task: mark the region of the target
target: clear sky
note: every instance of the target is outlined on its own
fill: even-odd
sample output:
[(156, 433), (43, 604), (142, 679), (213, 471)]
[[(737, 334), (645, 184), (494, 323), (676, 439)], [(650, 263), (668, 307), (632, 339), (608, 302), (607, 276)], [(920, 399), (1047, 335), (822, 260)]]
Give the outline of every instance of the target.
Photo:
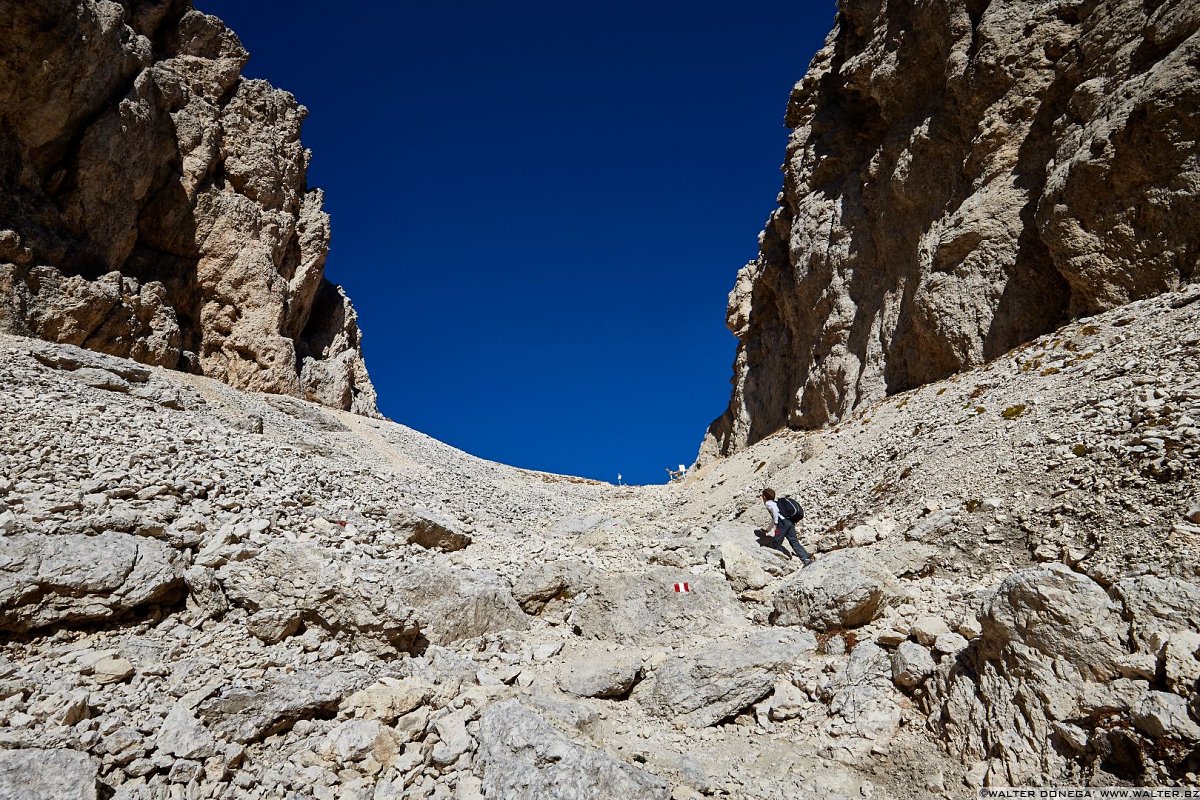
[(663, 482), (668, 466), (691, 463), (707, 426), (727, 405), (736, 340), (724, 327), (725, 302), (739, 268), (756, 254), (756, 236), (775, 204), (787, 132), (782, 121), (790, 88), (802, 75), (834, 22), (834, 0), (744, 3), (665, 0), (595, 2), (402, 0), (395, 2), (196, 0), (197, 8), (225, 19), (252, 53), (245, 73), (289, 90), (311, 111), (302, 136), (314, 154), (308, 183), (324, 188), (334, 239), (325, 275), (345, 287), (359, 313), (367, 362), (385, 415), (474, 454), (518, 466), (629, 483)]

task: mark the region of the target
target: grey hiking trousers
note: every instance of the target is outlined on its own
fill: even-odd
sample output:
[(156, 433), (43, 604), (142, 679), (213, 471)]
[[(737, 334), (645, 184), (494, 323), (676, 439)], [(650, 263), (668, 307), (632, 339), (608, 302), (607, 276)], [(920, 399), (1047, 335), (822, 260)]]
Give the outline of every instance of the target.
[(807, 565), (814, 559), (799, 541), (794, 523), (780, 515), (777, 527), (779, 534), (770, 538), (772, 547), (782, 552), (787, 552), (782, 543), (785, 537), (795, 554)]

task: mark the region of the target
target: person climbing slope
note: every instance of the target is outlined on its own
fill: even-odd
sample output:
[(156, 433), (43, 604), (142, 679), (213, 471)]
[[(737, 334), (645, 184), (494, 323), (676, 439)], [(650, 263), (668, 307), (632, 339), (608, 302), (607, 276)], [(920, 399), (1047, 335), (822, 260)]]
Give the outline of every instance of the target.
[[(781, 512), (779, 504), (776, 500), (776, 494), (772, 488), (764, 488), (761, 497), (771, 517), (772, 523), (772, 529), (768, 537), (768, 542), (771, 547), (785, 553), (786, 549), (781, 545), (785, 537), (795, 553), (803, 562), (805, 566), (811, 565), (814, 559), (799, 541), (793, 519)], [(781, 500), (788, 505), (794, 517), (798, 519), (803, 516), (798, 503), (787, 498)]]

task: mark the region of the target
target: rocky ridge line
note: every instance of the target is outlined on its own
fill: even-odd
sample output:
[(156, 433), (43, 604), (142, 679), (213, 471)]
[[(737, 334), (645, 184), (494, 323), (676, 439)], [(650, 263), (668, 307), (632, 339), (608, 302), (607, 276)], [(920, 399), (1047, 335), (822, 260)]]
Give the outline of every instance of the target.
[(4, 3), (6, 25), (0, 40), (0, 329), (217, 378), (241, 389), (291, 395), (363, 414), (377, 414), (375, 394), (364, 364), (355, 312), (341, 289), (323, 278), (331, 233), (321, 191), (305, 184), (310, 155), (300, 142), (300, 126), (308, 112), (290, 94), (240, 74), (249, 56), (238, 39), (220, 20), (192, 9), (190, 0), (13, 2)]

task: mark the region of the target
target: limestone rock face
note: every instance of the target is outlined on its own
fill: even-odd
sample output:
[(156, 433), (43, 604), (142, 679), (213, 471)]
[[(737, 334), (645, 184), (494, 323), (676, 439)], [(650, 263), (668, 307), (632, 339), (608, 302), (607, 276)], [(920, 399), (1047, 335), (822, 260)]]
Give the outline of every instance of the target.
[(234, 33), (218, 19), (193, 10), (188, 0), (143, 3), (85, 2), (11, 3), (0, 39), (0, 259), (0, 330), (73, 344), (157, 366), (198, 372), (246, 390), (288, 394), (368, 415), (376, 415), (375, 394), (363, 362), (355, 313), (343, 291), (323, 278), (331, 234), (321, 191), (306, 187), (309, 153), (300, 142), (300, 127), (308, 111), (290, 94), (239, 74), (249, 56)]
[(666, 800), (671, 794), (668, 784), (654, 775), (615, 760), (600, 750), (577, 744), (564, 737), (538, 715), (514, 700), (490, 706), (484, 713), (480, 723), (479, 770), (487, 797), (522, 797), (531, 800), (570, 797), (586, 797), (600, 800), (635, 797), (650, 800)]
[(174, 601), (184, 587), (182, 577), (169, 549), (157, 541), (115, 532), (107, 532), (98, 536), (22, 534), (0, 538), (0, 631), (28, 631), (58, 624), (108, 620), (145, 604)]
[(96, 800), (97, 769), (85, 753), (64, 749), (18, 749), (0, 751), (0, 800)]
[(792, 128), (779, 203), (760, 236), (760, 255), (737, 274), (726, 321), (739, 340), (729, 409), (710, 426), (700, 460), (736, 451), (783, 427), (814, 428), (841, 418), (860, 404), (933, 381), (996, 357), (1066, 321), (1170, 290), (1194, 277), (1200, 235), (1198, 74), (1200, 14), (1193, 4), (1119, 0), (1110, 3), (1015, 0), (910, 4), (872, 0), (840, 0), (836, 27), (791, 95), (785, 122)]
[(708, 727), (732, 716), (755, 703), (770, 693), (778, 674), (804, 662), (816, 648), (815, 638), (811, 633), (799, 634), (763, 631), (697, 646), (668, 658), (634, 689), (633, 698), (652, 716), (668, 718), (690, 727)]
[(494, 573), (412, 565), (352, 566), (339, 563), (319, 549), (302, 545), (274, 543), (254, 558), (222, 566), (216, 573), (226, 596), (233, 603), (255, 612), (268, 610), (289, 612), (304, 618), (306, 622), (349, 635), (365, 647), (417, 651), (430, 642), (441, 645), (495, 631), (524, 629), (529, 623), (506, 586)]

